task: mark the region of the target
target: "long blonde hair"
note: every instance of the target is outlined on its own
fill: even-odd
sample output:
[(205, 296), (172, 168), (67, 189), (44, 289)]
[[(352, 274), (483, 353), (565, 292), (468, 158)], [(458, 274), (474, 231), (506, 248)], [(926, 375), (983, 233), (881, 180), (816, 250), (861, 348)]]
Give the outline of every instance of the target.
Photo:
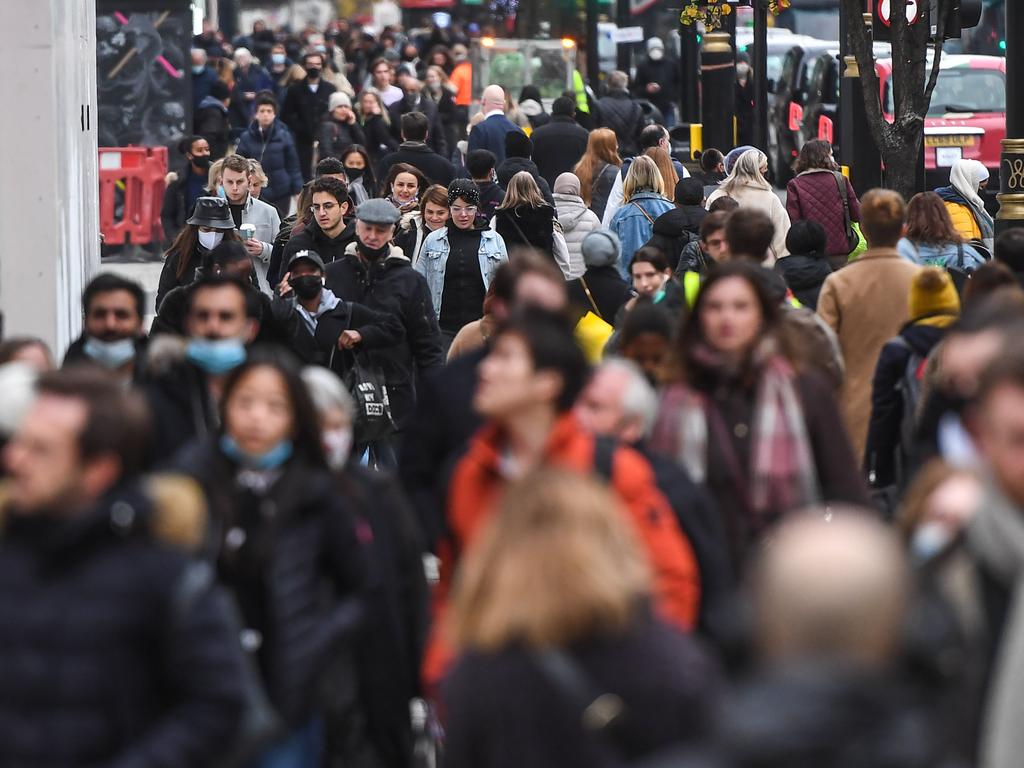
[(679, 178), (676, 172), (672, 159), (666, 150), (660, 147), (650, 147), (644, 151), (644, 155), (651, 158), (657, 166), (662, 177), (664, 188), (663, 195), (667, 197), (674, 195), (674, 191)]
[(503, 200), (496, 210), (513, 209), (523, 206), (537, 208), (548, 205), (532, 175), (527, 171), (520, 171), (514, 175), (510, 181)]
[(590, 132), (586, 152), (572, 171), (580, 180), (581, 196), (588, 207), (592, 202), (592, 191), (595, 173), (608, 164), (620, 167), (622, 162), (617, 153), (617, 137), (612, 129), (600, 128)]
[(752, 186), (771, 191), (771, 186), (762, 173), (760, 169), (767, 164), (767, 156), (758, 149), (752, 149), (745, 152), (736, 160), (730, 173), (720, 186), (726, 195), (731, 196), (734, 189), (739, 186)]
[(651, 595), (651, 576), (633, 531), (617, 499), (601, 484), (585, 476), (544, 468), (507, 489), (499, 510), (470, 548), (456, 575), (447, 629), (456, 651), (469, 648), (492, 651), (520, 641), (537, 648), (564, 646), (595, 632), (624, 630), (635, 616), (636, 609)]
[(654, 160), (644, 154), (636, 157), (628, 169), (623, 186), (623, 202), (628, 203), (635, 194), (642, 192), (654, 192), (664, 197), (665, 191), (663, 178)]

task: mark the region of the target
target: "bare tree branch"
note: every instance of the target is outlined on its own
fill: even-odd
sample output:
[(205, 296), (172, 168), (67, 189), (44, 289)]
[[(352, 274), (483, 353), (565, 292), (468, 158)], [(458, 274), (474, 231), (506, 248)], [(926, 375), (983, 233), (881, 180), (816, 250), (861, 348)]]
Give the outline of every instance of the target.
[(919, 111), (923, 115), (927, 113), (937, 81), (940, 69), (940, 64), (944, 46), (944, 34), (953, 6), (954, 0), (939, 0), (938, 5), (937, 34), (935, 40), (933, 61), (927, 85), (924, 91), (922, 104)]
[(862, 16), (864, 6), (862, 0), (842, 0), (841, 12), (846, 15), (846, 27), (848, 31), (849, 47), (857, 62), (862, 85), (863, 99), (870, 129), (876, 144), (880, 148), (890, 142), (889, 127), (884, 118), (880, 98), (880, 84), (874, 64), (873, 51)]

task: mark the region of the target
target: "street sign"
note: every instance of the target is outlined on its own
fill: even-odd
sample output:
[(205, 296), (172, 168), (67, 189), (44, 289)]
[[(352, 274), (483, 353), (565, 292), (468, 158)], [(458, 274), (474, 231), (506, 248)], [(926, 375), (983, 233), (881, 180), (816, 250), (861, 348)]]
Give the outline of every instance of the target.
[(612, 31), (612, 41), (619, 44), (630, 43), (639, 43), (644, 41), (644, 28), (641, 26), (631, 26), (618, 28)]
[[(887, 26), (891, 26), (891, 0), (880, 0), (878, 11), (878, 15), (883, 24)], [(907, 0), (906, 9), (906, 16), (908, 24), (912, 24), (916, 22), (920, 11), (919, 9), (918, 0)]]

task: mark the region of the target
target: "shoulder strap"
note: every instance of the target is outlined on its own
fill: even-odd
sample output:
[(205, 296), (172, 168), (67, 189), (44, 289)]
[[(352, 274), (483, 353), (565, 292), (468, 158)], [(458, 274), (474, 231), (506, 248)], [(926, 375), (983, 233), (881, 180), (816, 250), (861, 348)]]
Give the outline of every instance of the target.
[(841, 172), (832, 171), (833, 177), (837, 184), (840, 196), (841, 202), (843, 206), (845, 225), (848, 233), (852, 225), (845, 179)]
[(595, 313), (600, 319), (604, 319), (585, 280), (584, 275), (579, 278), (582, 287)]
[(610, 483), (613, 478), (613, 473), (614, 455), (619, 443), (615, 438), (607, 436), (597, 436), (594, 442), (593, 471), (597, 476)]
[[(584, 731), (591, 733), (603, 733), (608, 737), (608, 731), (625, 711), (625, 705), (621, 698), (614, 694), (600, 691), (592, 679), (576, 660), (562, 650), (550, 649), (534, 653), (532, 658), (544, 676), (567, 702), (571, 704), (578, 715)], [(611, 746), (617, 747), (612, 739)]]
[(964, 266), (964, 246), (962, 240), (957, 243), (957, 268), (962, 271)]
[(635, 206), (653, 226), (654, 220), (646, 210), (636, 202), (631, 202), (630, 205)]

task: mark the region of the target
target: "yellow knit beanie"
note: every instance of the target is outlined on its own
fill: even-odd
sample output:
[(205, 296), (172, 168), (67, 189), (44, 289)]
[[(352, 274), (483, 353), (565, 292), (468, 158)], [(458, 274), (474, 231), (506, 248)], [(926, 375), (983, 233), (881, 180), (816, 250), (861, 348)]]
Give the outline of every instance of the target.
[(931, 315), (959, 315), (961, 308), (959, 297), (952, 280), (945, 270), (935, 267), (924, 267), (915, 277), (912, 282), (909, 297), (910, 318), (914, 320)]

